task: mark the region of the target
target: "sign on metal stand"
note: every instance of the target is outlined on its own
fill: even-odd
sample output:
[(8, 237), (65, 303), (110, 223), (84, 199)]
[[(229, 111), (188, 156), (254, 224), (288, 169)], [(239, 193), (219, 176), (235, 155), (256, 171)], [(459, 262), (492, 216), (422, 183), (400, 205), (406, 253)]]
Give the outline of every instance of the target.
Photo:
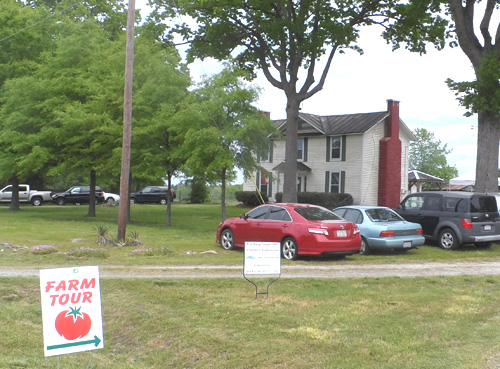
[[(244, 253), (245, 253), (244, 260), (243, 276), (249, 283), (254, 284), (256, 295), (269, 295), (269, 287), (279, 279), (281, 274), (281, 259), (280, 242), (245, 242)], [(256, 278), (262, 278), (266, 276), (274, 278), (267, 285), (265, 292), (259, 292), (257, 284), (248, 278), (248, 276), (256, 276)]]
[(44, 346), (45, 357), (104, 348), (99, 270), (97, 266), (88, 266), (86, 267), (77, 267), (40, 270), (40, 280)]

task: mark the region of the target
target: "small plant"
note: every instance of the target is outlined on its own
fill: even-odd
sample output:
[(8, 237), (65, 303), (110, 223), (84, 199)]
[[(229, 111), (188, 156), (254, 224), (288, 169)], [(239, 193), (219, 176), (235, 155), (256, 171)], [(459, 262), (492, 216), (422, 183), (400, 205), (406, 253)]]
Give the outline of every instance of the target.
[(94, 227), (94, 229), (96, 232), (98, 237), (96, 243), (96, 244), (103, 245), (108, 245), (110, 242), (108, 237), (108, 233), (110, 229), (110, 227), (106, 225), (101, 224)]
[(31, 251), (35, 254), (49, 254), (57, 252), (57, 248), (55, 246), (51, 245), (36, 245), (31, 248)]
[(142, 243), (139, 239), (139, 233), (135, 231), (131, 231), (128, 235), (128, 239), (127, 244), (131, 246), (138, 246), (142, 245)]
[(108, 257), (108, 253), (106, 249), (100, 248), (80, 247), (79, 249), (70, 251), (68, 255), (76, 257), (89, 257), (102, 258), (106, 258)]

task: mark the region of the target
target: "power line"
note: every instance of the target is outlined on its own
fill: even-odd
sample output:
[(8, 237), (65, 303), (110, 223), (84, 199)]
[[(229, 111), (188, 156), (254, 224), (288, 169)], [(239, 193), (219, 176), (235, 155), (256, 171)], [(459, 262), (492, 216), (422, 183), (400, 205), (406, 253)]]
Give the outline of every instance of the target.
[(54, 17), (62, 14), (71, 8), (75, 7), (79, 3), (77, 2), (57, 13), (53, 14), (42, 20), (32, 25), (18, 31), (11, 35), (6, 37), (7, 38), (0, 39), (0, 43), (5, 41), (16, 36), (17, 35), (30, 29), (34, 28), (43, 23)]

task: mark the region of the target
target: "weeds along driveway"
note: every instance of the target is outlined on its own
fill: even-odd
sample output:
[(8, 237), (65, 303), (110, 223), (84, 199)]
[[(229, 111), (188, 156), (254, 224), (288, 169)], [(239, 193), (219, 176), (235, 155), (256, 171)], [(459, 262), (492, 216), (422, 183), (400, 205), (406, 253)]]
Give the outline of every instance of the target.
[[(281, 278), (359, 278), (441, 276), (474, 275), (500, 275), (500, 260), (491, 262), (463, 262), (441, 263), (437, 262), (398, 264), (352, 265), (311, 266), (299, 265), (284, 265), (281, 269)], [(243, 271), (243, 266), (223, 266), (201, 265), (179, 266), (110, 266), (106, 265), (100, 267), (100, 278), (235, 278), (242, 277)], [(39, 268), (0, 267), (0, 277), (30, 277), (39, 276)]]

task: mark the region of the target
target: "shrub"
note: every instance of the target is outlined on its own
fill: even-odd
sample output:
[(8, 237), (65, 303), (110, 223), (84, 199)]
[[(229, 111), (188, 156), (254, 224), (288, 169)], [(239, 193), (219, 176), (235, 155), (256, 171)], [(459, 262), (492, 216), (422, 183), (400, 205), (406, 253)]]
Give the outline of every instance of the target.
[[(297, 199), (299, 203), (305, 203), (317, 205), (322, 206), (329, 209), (333, 209), (340, 206), (349, 205), (353, 205), (353, 200), (352, 195), (343, 193), (344, 194), (333, 193), (311, 192), (297, 192)], [(282, 193), (276, 193), (275, 197), (277, 202), (282, 202)]]
[(204, 179), (202, 179), (194, 178), (192, 181), (190, 199), (190, 203), (195, 204), (205, 203), (208, 198), (208, 191), (206, 183)]
[[(236, 200), (244, 204), (244, 205), (253, 206), (260, 205), (261, 203), (261, 199), (257, 191), (237, 191), (236, 193), (235, 191), (235, 196)], [(266, 194), (262, 194), (262, 198), (263, 198), (265, 203), (269, 202), (268, 196)]]

